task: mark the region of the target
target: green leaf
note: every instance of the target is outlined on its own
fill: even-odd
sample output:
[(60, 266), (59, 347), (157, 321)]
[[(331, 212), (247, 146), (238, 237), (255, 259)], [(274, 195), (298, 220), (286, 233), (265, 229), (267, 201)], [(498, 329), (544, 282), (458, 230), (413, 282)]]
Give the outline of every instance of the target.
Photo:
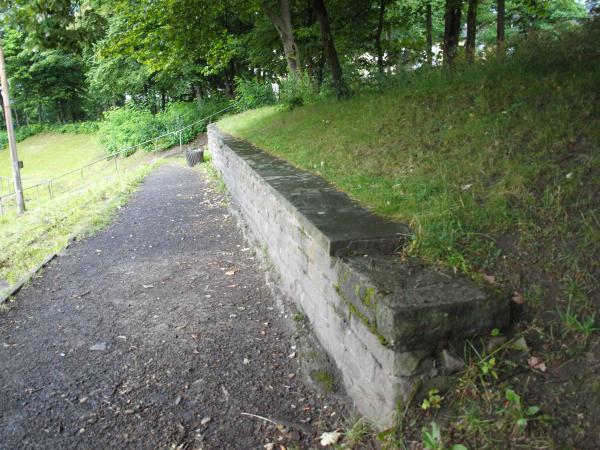
[(436, 447), (435, 440), (434, 440), (432, 435), (431, 435), (426, 427), (423, 427), (422, 432), (422, 436), (423, 446), (427, 449), (434, 450)]
[(521, 399), (519, 395), (514, 391), (511, 389), (506, 389), (505, 396), (508, 401), (513, 405), (520, 405)]
[(467, 450), (469, 449), (465, 446), (461, 444), (456, 444), (451, 447), (451, 450)]
[(521, 428), (525, 428), (527, 426), (528, 422), (526, 418), (519, 418), (516, 422), (517, 426)]
[(524, 351), (524, 352), (528, 351), (528, 346), (526, 341), (523, 337), (519, 337), (511, 346), (511, 348), (512, 348), (519, 351)]
[(541, 409), (537, 406), (532, 406), (527, 409), (527, 415), (532, 416), (537, 414), (540, 410)]

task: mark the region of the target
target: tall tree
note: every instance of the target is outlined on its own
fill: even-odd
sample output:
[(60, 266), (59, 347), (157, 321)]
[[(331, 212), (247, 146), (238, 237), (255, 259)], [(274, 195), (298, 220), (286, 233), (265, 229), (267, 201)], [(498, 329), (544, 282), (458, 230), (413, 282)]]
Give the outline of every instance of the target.
[(505, 44), (505, 0), (497, 0), (497, 49), (499, 54), (502, 54), (504, 52)]
[(477, 14), (478, 0), (468, 0), (467, 25), (467, 33), (465, 47), (466, 56), (468, 61), (473, 61), (475, 52), (476, 41), (477, 23)]
[(376, 34), (375, 44), (377, 55), (377, 64), (379, 72), (383, 74), (384, 68), (384, 54), (382, 46), (382, 35), (384, 26), (384, 22), (386, 5), (386, 0), (379, 0), (378, 22)]
[(443, 49), (444, 59), (444, 64), (451, 64), (453, 61), (457, 53), (460, 35), (461, 25), (462, 4), (462, 0), (446, 0), (445, 5), (445, 23)]
[(296, 76), (301, 66), (300, 56), (300, 52), (294, 36), (292, 24), (289, 0), (279, 0), (279, 14), (275, 12), (267, 0), (261, 1), (261, 8), (267, 15), (276, 29), (282, 41), (284, 52), (287, 61), (289, 73)]
[(341, 67), (331, 31), (329, 20), (326, 8), (323, 0), (311, 0), (311, 4), (320, 26), (321, 42), (330, 68), (335, 90), (338, 97), (346, 97), (349, 93), (348, 89), (343, 79), (343, 75)]
[(426, 43), (427, 47), (426, 51), (427, 55), (427, 61), (430, 66), (434, 65), (433, 64), (433, 44), (432, 21), (432, 6), (431, 1), (428, 1), (426, 5)]

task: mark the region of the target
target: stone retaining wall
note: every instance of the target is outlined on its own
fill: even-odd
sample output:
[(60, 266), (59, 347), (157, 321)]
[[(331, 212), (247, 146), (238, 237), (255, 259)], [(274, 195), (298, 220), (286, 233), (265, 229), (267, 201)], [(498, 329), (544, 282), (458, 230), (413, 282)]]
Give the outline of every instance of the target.
[(409, 228), (373, 215), (322, 179), (299, 169), (221, 131), (213, 123), (208, 130), (208, 144), (216, 167), (221, 173), (233, 200), (237, 205), (253, 236), (263, 245), (281, 276), (280, 287), (307, 316), (319, 341), (340, 370), (344, 387), (361, 413), (381, 426), (391, 425), (398, 407), (406, 401), (417, 379), (428, 377), (434, 369), (436, 353), (446, 341), (488, 333), (493, 328), (508, 324), (508, 302), (494, 297), (469, 281), (434, 271), (414, 260), (404, 261), (394, 254), (410, 236)]

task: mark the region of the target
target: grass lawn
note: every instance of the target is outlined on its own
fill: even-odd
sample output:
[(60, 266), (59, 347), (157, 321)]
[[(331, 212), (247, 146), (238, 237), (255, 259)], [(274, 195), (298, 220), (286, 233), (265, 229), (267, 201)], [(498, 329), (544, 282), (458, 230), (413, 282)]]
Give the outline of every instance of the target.
[[(26, 191), (27, 213), (17, 217), (13, 203), (6, 202), (4, 208), (5, 214), (0, 219), (0, 279), (4, 285), (12, 285), (50, 254), (64, 247), (70, 237), (74, 235), (81, 236), (93, 232), (111, 221), (114, 213), (150, 170), (161, 161), (154, 162), (155, 156), (141, 151), (129, 157), (118, 161), (118, 172), (115, 171), (114, 160), (100, 163), (84, 171), (83, 176), (78, 172), (55, 183), (53, 199), (49, 197), (47, 188), (41, 189), (39, 199), (35, 189)], [(19, 145), (20, 158), (24, 160), (25, 168), (23, 175), (31, 179), (54, 177), (106, 154), (93, 135), (45, 134), (28, 138)], [(3, 163), (2, 170), (7, 172), (7, 150), (0, 154)]]
[[(442, 431), (471, 448), (508, 448), (571, 447), (573, 442), (594, 447), (600, 425), (600, 410), (593, 405), (600, 396), (600, 343), (597, 317), (600, 303), (600, 113), (600, 53), (584, 50), (587, 58), (581, 58), (571, 50), (578, 47), (571, 41), (548, 49), (535, 49), (507, 60), (446, 71), (423, 71), (398, 79), (393, 87), (357, 94), (345, 101), (325, 101), (288, 110), (276, 105), (224, 118), (218, 124), (226, 131), (250, 141), (269, 152), (326, 179), (375, 212), (411, 225), (415, 238), (404, 252), (489, 284), (513, 300), (514, 326), (504, 332), (510, 343), (523, 337), (527, 343), (526, 353), (507, 345), (491, 355), (484, 350), (461, 349), (468, 367), (452, 388), (442, 394), (453, 418)], [(416, 408), (410, 413), (414, 423), (427, 423), (438, 415), (437, 411)], [(529, 358), (534, 355), (544, 362), (544, 372), (531, 370)], [(515, 424), (528, 405), (534, 405), (535, 416)], [(420, 439), (418, 426), (402, 432)], [(582, 35), (565, 38), (582, 42)], [(518, 400), (508, 390), (521, 393)]]
[[(105, 151), (94, 134), (69, 134), (45, 133), (30, 137), (16, 145), (19, 157), (24, 164), (21, 174), (25, 187), (31, 185), (33, 180), (48, 179), (85, 164), (104, 155)], [(6, 148), (0, 151), (0, 175), (13, 178), (12, 169), (9, 150)]]

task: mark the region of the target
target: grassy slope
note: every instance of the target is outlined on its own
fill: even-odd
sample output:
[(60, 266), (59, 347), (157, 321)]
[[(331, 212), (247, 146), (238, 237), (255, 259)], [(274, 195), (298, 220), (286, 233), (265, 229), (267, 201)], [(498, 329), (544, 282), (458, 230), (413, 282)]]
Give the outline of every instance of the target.
[[(69, 237), (74, 234), (80, 235), (88, 233), (109, 222), (116, 208), (125, 202), (131, 192), (153, 166), (149, 163), (155, 158), (143, 152), (139, 152), (129, 158), (119, 161), (119, 173), (115, 177), (114, 162), (102, 162), (85, 171), (83, 179), (78, 172), (54, 184), (54, 199), (49, 198), (46, 188), (41, 189), (39, 200), (35, 190), (26, 191), (27, 213), (21, 217), (15, 216), (14, 205), (5, 201), (5, 214), (0, 220), (0, 280), (12, 284), (39, 263), (49, 254), (64, 247)], [(24, 161), (27, 170), (22, 174), (30, 179), (56, 176), (104, 155), (95, 135), (45, 134), (29, 138), (19, 145), (20, 158)], [(6, 171), (6, 150), (0, 153), (3, 164), (1, 170)]]
[[(600, 411), (588, 402), (600, 394), (598, 335), (595, 323), (600, 275), (600, 53), (593, 43), (600, 34), (598, 28), (568, 35), (559, 43), (543, 41), (526, 45), (514, 59), (466, 69), (458, 68), (455, 73), (423, 72), (399, 81), (395, 89), (358, 95), (345, 102), (325, 102), (288, 111), (273, 106), (222, 119), (220, 127), (327, 179), (376, 212), (411, 224), (416, 236), (407, 252), (467, 273), (477, 279), (487, 279), (520, 303), (514, 312), (522, 319), (508, 334), (525, 337), (532, 353), (546, 361), (548, 376), (528, 370), (526, 355), (505, 350), (493, 356), (503, 383), (482, 377), (480, 370), (492, 358), (484, 353), (469, 360), (469, 368), (460, 380), (461, 389), (448, 392), (447, 400), (461, 417), (446, 431), (474, 448), (521, 445), (534, 446), (553, 440), (558, 447), (570, 442), (591, 445), (596, 438), (594, 428), (600, 424)], [(549, 417), (531, 423), (526, 434), (515, 427), (516, 407), (507, 411), (504, 390), (511, 387), (524, 394), (523, 402), (539, 404)], [(577, 374), (560, 370), (567, 364), (577, 368)], [(573, 397), (564, 403), (554, 392)]]
[[(24, 163), (22, 174), (25, 186), (29, 185), (28, 180), (45, 179), (50, 178), (80, 166), (94, 159), (104, 155), (105, 151), (98, 141), (97, 136), (92, 134), (63, 134), (45, 133), (30, 137), (17, 145), (19, 157)], [(12, 168), (8, 149), (2, 149), (0, 153), (0, 175), (12, 177)]]

